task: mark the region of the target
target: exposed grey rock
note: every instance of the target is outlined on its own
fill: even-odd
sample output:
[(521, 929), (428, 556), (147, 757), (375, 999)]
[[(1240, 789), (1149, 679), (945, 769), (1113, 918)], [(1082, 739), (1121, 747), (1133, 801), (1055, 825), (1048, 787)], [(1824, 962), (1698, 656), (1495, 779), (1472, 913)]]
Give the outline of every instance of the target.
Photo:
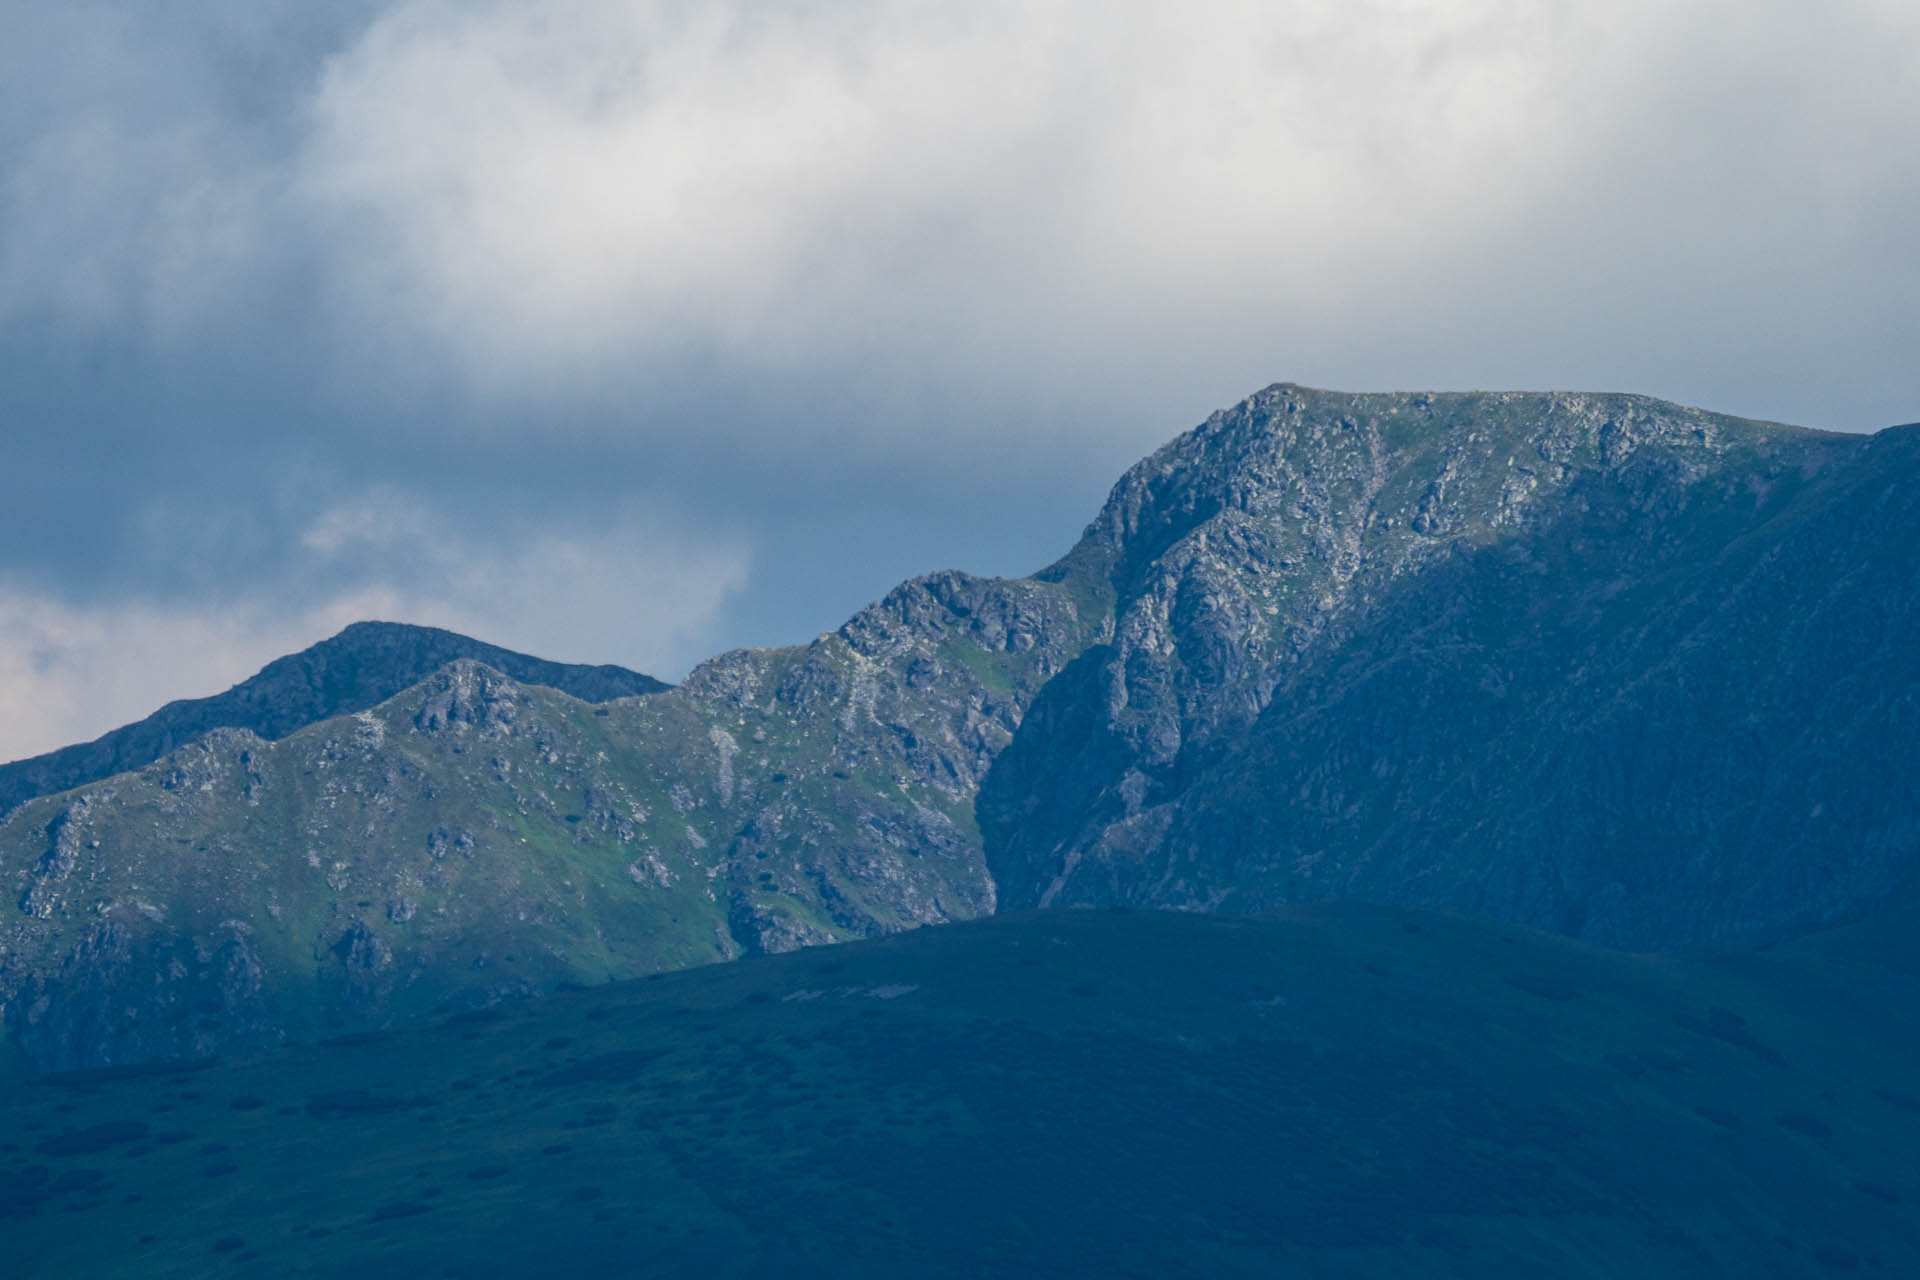
[(1891, 430), (1870, 441), (1732, 420), (1627, 396), (1339, 396), (1277, 386), (1174, 443), (1124, 478), (1078, 555), (1109, 565), (1120, 594), (1114, 642), (1088, 650), (1039, 700), (984, 791), (980, 818), (1005, 904), (1119, 903), (1252, 912), (1292, 901), (1348, 897), (1443, 905), (1635, 948), (1761, 942), (1875, 911), (1920, 867), (1909, 780), (1920, 768), (1920, 731), (1906, 711), (1919, 678), (1915, 430)]
[(51, 915), (63, 882), (72, 874), (80, 858), (85, 814), (92, 800), (84, 796), (61, 808), (44, 829), (48, 849), (26, 874), (27, 886), (19, 901), (20, 910), (27, 914), (43, 918)]
[(328, 949), (329, 960), (337, 967), (339, 981), (335, 989), (342, 993), (350, 1007), (366, 1011), (380, 1004), (391, 989), (394, 955), (387, 942), (362, 920), (354, 919)]

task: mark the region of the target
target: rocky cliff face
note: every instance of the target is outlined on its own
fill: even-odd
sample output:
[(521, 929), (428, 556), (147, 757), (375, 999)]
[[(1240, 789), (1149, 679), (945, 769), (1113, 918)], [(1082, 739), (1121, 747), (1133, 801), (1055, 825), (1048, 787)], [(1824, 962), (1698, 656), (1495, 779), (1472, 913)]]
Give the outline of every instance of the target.
[(277, 660), (237, 687), (212, 697), (172, 703), (142, 721), (113, 731), (96, 740), (0, 766), (0, 813), (37, 796), (53, 794), (148, 765), (169, 752), (219, 728), (240, 728), (270, 739), (283, 738), (305, 726), (333, 716), (366, 710), (419, 682), (447, 663), (462, 658), (481, 661), (521, 681), (552, 687), (594, 703), (658, 691), (668, 686), (651, 677), (616, 666), (586, 666), (548, 662), (435, 628), (363, 621), (304, 651)]
[(1917, 432), (1891, 431), (1871, 441), (1731, 420), (1627, 396), (1335, 396), (1275, 387), (1156, 454), (1124, 479), (1078, 554), (1113, 564), (1121, 595), (1113, 644), (1093, 648), (1042, 696), (985, 788), (980, 811), (991, 863), (1007, 905), (1135, 904), (1249, 912), (1296, 900), (1352, 897), (1450, 906), (1630, 947), (1756, 943), (1871, 911), (1920, 866), (1920, 840), (1904, 778), (1920, 767), (1920, 730), (1910, 712), (1920, 668), (1914, 613), (1920, 509), (1912, 496)]
[(720, 655), (673, 690), (601, 703), (466, 655), (382, 701), (285, 731), (222, 727), (133, 771), (19, 805), (0, 822), (0, 1003), (11, 1042), (41, 1069), (189, 1056), (346, 1031), (513, 995), (1040, 905), (1133, 904), (1236, 912), (1339, 896), (1444, 905), (1633, 947), (1757, 942), (1871, 911), (1900, 894), (1920, 863), (1916, 616), (1920, 431), (1851, 438), (1747, 422), (1626, 396), (1346, 396), (1278, 385), (1211, 419), (1128, 472), (1077, 548), (1049, 570), (1017, 582), (943, 573), (909, 583), (812, 645)]

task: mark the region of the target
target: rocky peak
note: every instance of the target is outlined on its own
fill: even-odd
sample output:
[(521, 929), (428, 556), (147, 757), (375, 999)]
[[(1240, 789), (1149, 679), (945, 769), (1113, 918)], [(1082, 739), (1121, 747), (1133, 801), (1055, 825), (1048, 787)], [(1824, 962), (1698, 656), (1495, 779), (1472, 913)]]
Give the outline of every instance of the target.
[[(1835, 758), (1912, 759), (1920, 745), (1876, 719), (1815, 722), (1803, 691), (1842, 678), (1812, 655), (1853, 653), (1863, 679), (1825, 701), (1855, 709), (1913, 681), (1913, 665), (1881, 620), (1912, 610), (1914, 518), (1897, 430), (1869, 439), (1728, 418), (1636, 396), (1556, 394), (1342, 395), (1279, 384), (1210, 419), (1128, 473), (1070, 561), (1103, 565), (1118, 591), (1113, 642), (1089, 653), (1041, 697), (987, 781), (979, 807), (989, 856), (1006, 905), (1114, 902), (1253, 911), (1301, 898), (1350, 895), (1445, 904), (1634, 946), (1762, 939), (1860, 913), (1912, 871), (1890, 833), (1909, 820), (1857, 795), (1847, 811), (1876, 816), (1858, 830), (1830, 823), (1836, 808), (1798, 778), (1773, 780), (1778, 756), (1799, 759), (1798, 775), (1825, 776)], [(1769, 725), (1749, 754), (1723, 744), (1704, 726)]]
[(525, 698), (520, 685), (502, 673), (471, 659), (457, 659), (430, 676), (420, 687), (420, 706), (413, 718), (413, 726), (422, 733), (478, 731), (484, 737), (502, 737), (511, 733)]
[(1607, 488), (1669, 503), (1688, 485), (1720, 471), (1735, 454), (1759, 483), (1773, 471), (1805, 469), (1820, 454), (1857, 449), (1858, 440), (1713, 415), (1638, 396), (1563, 394), (1342, 394), (1280, 383), (1216, 415), (1128, 471), (1087, 533), (1080, 559), (1104, 565), (1119, 598), (1112, 680), (1105, 699), (1119, 723), (1142, 719), (1135, 745), (1162, 764), (1188, 733), (1221, 716), (1245, 716), (1264, 706), (1279, 670), (1318, 640), (1355, 602), (1376, 597), (1400, 576), (1456, 549), (1517, 535), (1539, 517), (1555, 517), (1571, 492)]

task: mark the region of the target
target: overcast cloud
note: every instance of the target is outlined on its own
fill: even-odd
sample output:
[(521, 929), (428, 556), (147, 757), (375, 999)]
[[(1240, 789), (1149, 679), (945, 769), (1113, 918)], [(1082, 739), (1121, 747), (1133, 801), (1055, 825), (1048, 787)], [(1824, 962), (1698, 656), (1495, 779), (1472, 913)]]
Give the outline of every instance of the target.
[(1065, 550), (1122, 466), (1219, 406), (1279, 378), (1354, 389), (1497, 387), (1635, 389), (1732, 412), (1855, 430), (1919, 418), (1920, 9), (1905, 1), (1303, 0), (1235, 3), (636, 0), (89, 3), (0, 5), (0, 704), (0, 758), (92, 735), (174, 697), (208, 693), (362, 615), (432, 622), (561, 659), (626, 662), (671, 677), (715, 647), (805, 640), (905, 575), (940, 567), (1025, 573)]

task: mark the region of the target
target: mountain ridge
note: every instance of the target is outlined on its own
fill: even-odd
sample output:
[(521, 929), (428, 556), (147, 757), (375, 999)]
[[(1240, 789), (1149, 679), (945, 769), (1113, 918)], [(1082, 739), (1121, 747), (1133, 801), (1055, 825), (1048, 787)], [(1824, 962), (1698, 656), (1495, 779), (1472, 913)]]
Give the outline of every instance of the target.
[[(1891, 443), (1736, 419), (1631, 396), (1494, 393), (1348, 395), (1276, 383), (1131, 467), (1068, 554), (1024, 580), (938, 573), (911, 580), (808, 645), (717, 654), (671, 691), (594, 706), (465, 662), (356, 715), (317, 723), (276, 744), (225, 735), (117, 779), (23, 805), (0, 821), (0, 859), (19, 909), (0, 918), (0, 1000), (10, 1038), (40, 1067), (102, 1065), (335, 1033), (578, 982), (886, 933), (1041, 903), (1261, 910), (1286, 901), (1348, 896), (1445, 905), (1577, 934), (1624, 920), (1605, 941), (1657, 949), (1723, 940), (1743, 946), (1874, 911), (1918, 862), (1900, 789), (1840, 846), (1814, 820), (1780, 813), (1812, 856), (1770, 864), (1758, 896), (1739, 888), (1742, 851), (1671, 916), (1636, 911), (1696, 849), (1589, 841), (1618, 875), (1554, 880), (1551, 832), (1511, 844), (1477, 840), (1456, 813), (1431, 809), (1452, 846), (1390, 821), (1425, 767), (1456, 796), (1502, 806), (1499, 771), (1465, 768), (1553, 683), (1638, 688), (1673, 582), (1693, 582), (1703, 602), (1731, 587), (1712, 567), (1741, 545), (1763, 559), (1796, 520), (1839, 540), (1788, 559), (1821, 627), (1910, 600), (1900, 557), (1920, 536)], [(1832, 757), (1885, 721), (1886, 770), (1915, 761), (1904, 666), (1892, 662), (1888, 686), (1848, 685), (1839, 706), (1855, 717), (1806, 749)], [(1544, 812), (1631, 814), (1634, 801), (1573, 752), (1542, 778)], [(1367, 689), (1356, 716), (1321, 714), (1326, 749), (1293, 776), (1281, 729)], [(1700, 758), (1713, 759), (1717, 721), (1663, 693), (1649, 711)], [(1639, 658), (1567, 667), (1549, 638), (1605, 656), (1612, 635), (1640, 636)], [(1872, 583), (1825, 572), (1872, 541), (1881, 548)], [(1749, 646), (1740, 625), (1725, 624), (1714, 644)]]
[(596, 702), (654, 692), (670, 687), (654, 678), (616, 666), (553, 663), (434, 627), (363, 620), (297, 653), (278, 658), (238, 685), (205, 698), (173, 700), (148, 716), (92, 740), (0, 765), (0, 815), (26, 801), (138, 769), (215, 728), (245, 728), (268, 740), (279, 739), (314, 721), (364, 710), (424, 678), (455, 657), (478, 658), (506, 673)]
[[(1566, 830), (1467, 832), (1546, 797), (1545, 823), (1597, 827), (1650, 802), (1619, 793), (1594, 801), (1584, 771), (1621, 751), (1604, 731), (1583, 751), (1572, 740), (1610, 699), (1636, 698), (1655, 719), (1695, 710), (1647, 739), (1657, 747), (1713, 749), (1701, 728), (1773, 715), (1769, 738), (1788, 742), (1836, 671), (1877, 663), (1831, 700), (1845, 711), (1906, 706), (1919, 673), (1906, 643), (1917, 607), (1909, 540), (1920, 522), (1910, 498), (1918, 433), (1898, 428), (1856, 440), (1753, 424), (1774, 438), (1775, 458), (1725, 478), (1683, 455), (1623, 473), (1621, 482), (1576, 487), (1566, 515), (1519, 540), (1453, 537), (1422, 574), (1387, 574), (1383, 592), (1350, 630), (1331, 616), (1316, 657), (1297, 663), (1254, 718), (1235, 722), (1183, 705), (1158, 728), (1175, 746), (1160, 756), (1123, 737), (1140, 678), (1118, 654), (1104, 660), (1108, 722), (1048, 735), (1046, 707), (1010, 749), (983, 795), (983, 825), (999, 879), (1029, 886), (1016, 905), (1119, 902), (1255, 910), (1281, 902), (1341, 895), (1452, 906), (1635, 948), (1714, 941), (1746, 946), (1851, 917), (1893, 892), (1920, 846), (1898, 800), (1900, 771), (1920, 765), (1912, 724), (1897, 719), (1882, 733), (1844, 724), (1798, 746), (1803, 770), (1832, 775), (1835, 759), (1861, 755), (1878, 782), (1847, 788), (1855, 805), (1882, 815), (1836, 866), (1842, 845), (1776, 812), (1778, 853), (1734, 836), (1707, 863), (1713, 886), (1654, 888), (1671, 869), (1701, 862), (1680, 832), (1703, 805), (1737, 814), (1790, 779), (1794, 769), (1701, 783), (1676, 799), (1686, 811), (1636, 819), (1654, 828), (1595, 836), (1588, 862), (1598, 869), (1644, 847), (1633, 875), (1590, 871), (1584, 890), (1539, 881), (1526, 859), (1566, 845)], [(1532, 702), (1561, 706), (1506, 766), (1517, 773), (1550, 758), (1562, 774), (1530, 800), (1502, 787), (1499, 766), (1460, 756), (1448, 780), (1409, 780), (1448, 758), (1449, 740)], [(1048, 800), (1078, 831), (1034, 821), (1047, 807), (1016, 796), (1020, 780), (1069, 749), (1127, 771), (1121, 787)], [(1395, 709), (1347, 701), (1321, 711), (1311, 747), (1277, 722), (1333, 697), (1330, 662), (1363, 672), (1399, 669)], [(1759, 865), (1744, 922), (1722, 915), (1683, 922), (1703, 901), (1730, 902), (1742, 867)], [(1684, 607), (1720, 629), (1662, 643), (1664, 615)], [(1810, 638), (1766, 663), (1742, 658), (1760, 636), (1797, 634)], [(1452, 786), (1459, 804), (1396, 824), (1386, 802), (1395, 784), (1400, 809), (1417, 814)], [(1638, 663), (1598, 676), (1609, 660), (1600, 636), (1637, 645)], [(1730, 590), (1757, 602), (1738, 620), (1714, 622), (1713, 607)], [(1735, 668), (1747, 678), (1703, 709), (1700, 691)], [(1217, 752), (1187, 744), (1195, 723), (1227, 741)], [(1514, 878), (1504, 900), (1480, 886), (1489, 869)], [(1438, 854), (1434, 826), (1465, 841), (1454, 855)], [(1483, 848), (1515, 850), (1494, 868)], [(1067, 696), (1083, 712), (1099, 690)], [(1424, 665), (1423, 652), (1437, 645), (1447, 657)], [(1869, 633), (1879, 640), (1870, 653), (1852, 642)], [(1602, 703), (1581, 711), (1582, 689)], [(1728, 570), (1743, 555), (1761, 567)], [(1866, 532), (1849, 532), (1864, 508)]]

